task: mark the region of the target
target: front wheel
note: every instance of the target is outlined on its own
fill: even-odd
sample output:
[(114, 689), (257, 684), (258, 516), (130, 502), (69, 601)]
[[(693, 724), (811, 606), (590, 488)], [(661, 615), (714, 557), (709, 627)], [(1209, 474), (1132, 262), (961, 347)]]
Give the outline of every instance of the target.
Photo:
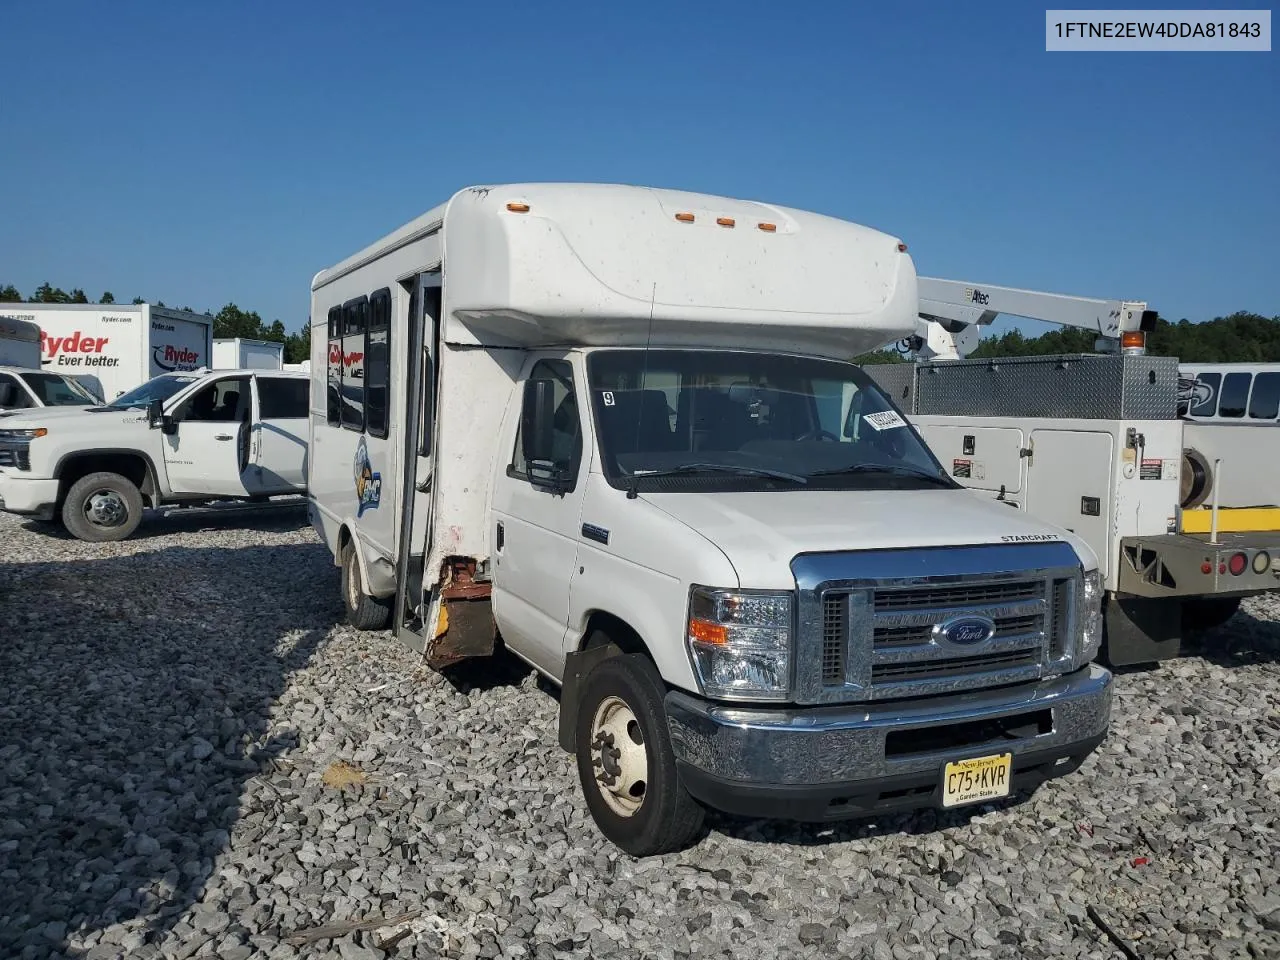
[(385, 629), (390, 619), (390, 600), (372, 597), (365, 593), (354, 542), (348, 542), (342, 550), (341, 558), (342, 580), (341, 587), (347, 622), (360, 631), (375, 631)]
[(701, 829), (705, 812), (680, 783), (665, 716), (663, 688), (652, 662), (637, 653), (602, 660), (586, 677), (581, 691), (576, 734), (576, 759), (582, 790), (594, 821), (607, 839), (629, 854), (640, 857), (676, 851), (690, 845)]
[(108, 542), (126, 539), (136, 530), (141, 521), (144, 507), (142, 496), (137, 486), (127, 478), (112, 472), (96, 472), (83, 477), (71, 486), (64, 501), (61, 513), (64, 526), (74, 537), (87, 542)]

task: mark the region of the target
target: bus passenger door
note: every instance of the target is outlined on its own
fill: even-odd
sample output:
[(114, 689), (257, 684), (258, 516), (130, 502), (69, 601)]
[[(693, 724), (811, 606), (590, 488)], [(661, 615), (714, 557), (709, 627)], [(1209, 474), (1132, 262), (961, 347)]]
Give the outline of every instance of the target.
[(420, 650), (424, 644), (423, 623), (426, 618), (423, 590), (425, 560), (430, 548), (436, 372), (436, 347), (442, 295), (441, 274), (438, 268), (405, 281), (409, 294), (405, 350), (395, 352), (402, 359), (400, 372), (393, 371), (398, 395), (405, 397), (402, 443), (402, 480), (398, 500), (397, 589), (393, 627), (404, 642)]

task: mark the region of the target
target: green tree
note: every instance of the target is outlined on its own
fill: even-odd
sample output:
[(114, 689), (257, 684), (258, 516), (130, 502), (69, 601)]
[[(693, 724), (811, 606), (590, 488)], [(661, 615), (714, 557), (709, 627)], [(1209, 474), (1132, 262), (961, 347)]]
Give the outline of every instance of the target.
[(70, 293), (69, 302), (79, 304), (87, 304), (89, 301), (83, 289), (76, 288)]
[(300, 363), (310, 358), (311, 346), (310, 342), (311, 330), (310, 325), (306, 324), (298, 332), (288, 335), (285, 342), (284, 362), (289, 363)]
[(214, 338), (228, 338), (263, 339), (262, 319), (258, 313), (243, 310), (233, 303), (228, 303), (214, 316)]
[(28, 301), (34, 303), (70, 303), (70, 296), (60, 288), (54, 288), (46, 281), (38, 287)]
[(115, 299), (113, 295), (110, 291), (106, 291), (100, 296), (99, 302), (103, 304), (115, 304)]
[(144, 298), (139, 297), (135, 297), (131, 302), (135, 305), (139, 305), (143, 304), (147, 302)]
[(23, 299), (19, 291), (12, 284), (8, 284), (0, 288), (0, 302), (10, 302), (8, 303), (22, 302)]

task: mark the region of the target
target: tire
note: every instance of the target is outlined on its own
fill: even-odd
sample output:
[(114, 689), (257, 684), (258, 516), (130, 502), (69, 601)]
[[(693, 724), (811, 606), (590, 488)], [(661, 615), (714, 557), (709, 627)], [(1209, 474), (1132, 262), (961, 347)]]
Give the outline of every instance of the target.
[(94, 472), (83, 477), (71, 486), (62, 505), (61, 514), (63, 525), (75, 538), (88, 542), (108, 542), (124, 540), (135, 532), (142, 519), (144, 507), (142, 496), (137, 486), (121, 475), (111, 472)]
[(366, 631), (378, 631), (386, 628), (390, 618), (391, 600), (371, 597), (365, 591), (354, 543), (349, 541), (343, 548), (341, 556), (341, 590), (347, 622), (357, 630)]
[[(596, 825), (609, 841), (637, 858), (685, 849), (700, 834), (705, 812), (680, 783), (663, 705), (665, 691), (654, 666), (643, 654), (628, 654), (603, 660), (584, 679), (577, 711), (576, 758), (583, 794)], [(612, 775), (614, 790), (601, 780)]]
[(1241, 597), (1200, 597), (1184, 601), (1182, 607), (1182, 624), (1184, 633), (1196, 634), (1206, 632), (1225, 624), (1239, 609)]

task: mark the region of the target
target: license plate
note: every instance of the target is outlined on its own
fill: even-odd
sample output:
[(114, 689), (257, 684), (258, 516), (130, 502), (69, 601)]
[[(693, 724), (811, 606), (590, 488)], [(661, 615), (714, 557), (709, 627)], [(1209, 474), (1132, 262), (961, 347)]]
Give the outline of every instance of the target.
[(943, 807), (950, 807), (996, 799), (1007, 796), (1010, 790), (1012, 754), (1006, 753), (997, 755), (961, 760), (947, 763), (944, 768), (942, 789)]

